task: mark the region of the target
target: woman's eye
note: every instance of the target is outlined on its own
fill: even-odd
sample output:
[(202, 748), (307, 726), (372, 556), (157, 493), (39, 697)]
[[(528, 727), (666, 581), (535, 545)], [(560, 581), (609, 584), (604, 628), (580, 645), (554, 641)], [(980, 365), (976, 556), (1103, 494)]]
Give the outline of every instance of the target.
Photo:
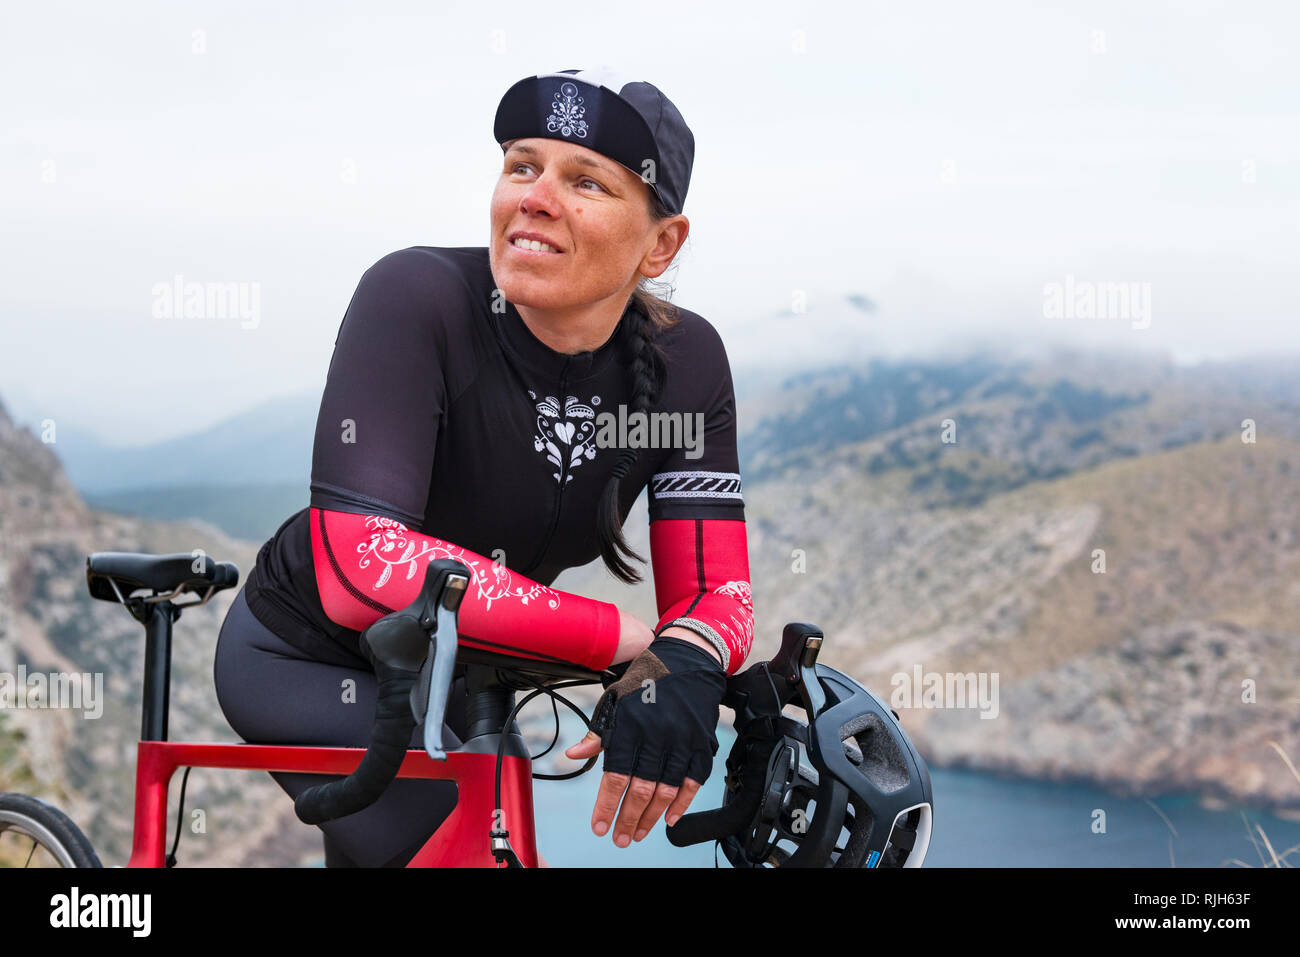
[[(516, 163), (511, 167), (509, 171), (511, 175), (517, 174), (521, 170), (531, 171), (531, 167), (527, 164), (523, 163)], [(602, 185), (598, 182), (589, 178), (583, 178), (580, 182), (580, 186), (589, 183), (596, 187), (600, 191), (605, 191)]]

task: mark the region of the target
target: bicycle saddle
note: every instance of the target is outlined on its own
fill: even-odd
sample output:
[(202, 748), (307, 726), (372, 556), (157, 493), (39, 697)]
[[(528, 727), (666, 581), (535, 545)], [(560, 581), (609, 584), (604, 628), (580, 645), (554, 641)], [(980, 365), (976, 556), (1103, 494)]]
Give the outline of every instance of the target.
[(185, 592), (204, 593), (211, 588), (213, 593), (238, 584), (239, 570), (232, 562), (217, 562), (207, 556), (188, 553), (174, 553), (159, 555), (141, 553), (99, 552), (87, 556), (86, 569), (87, 585), (93, 598), (119, 603), (137, 589), (148, 589), (156, 593), (176, 595)]

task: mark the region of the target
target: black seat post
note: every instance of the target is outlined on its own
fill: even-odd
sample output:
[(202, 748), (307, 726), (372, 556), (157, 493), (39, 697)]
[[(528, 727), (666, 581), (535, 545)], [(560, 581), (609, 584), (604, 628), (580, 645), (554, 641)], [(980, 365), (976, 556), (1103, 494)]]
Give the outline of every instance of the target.
[(172, 622), (180, 616), (180, 609), (168, 601), (147, 603), (137, 617), (144, 621), (146, 633), (145, 666), (141, 740), (150, 741), (167, 741), (172, 630)]

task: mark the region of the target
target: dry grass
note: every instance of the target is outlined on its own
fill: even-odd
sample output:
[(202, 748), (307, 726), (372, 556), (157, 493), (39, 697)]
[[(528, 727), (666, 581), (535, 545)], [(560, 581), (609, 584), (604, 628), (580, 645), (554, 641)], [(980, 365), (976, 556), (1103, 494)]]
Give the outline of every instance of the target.
[[(1243, 821), (1247, 828), (1247, 835), (1260, 858), (1261, 866), (1278, 868), (1295, 866), (1287, 859), (1300, 850), (1300, 844), (1292, 846), (1279, 854), (1274, 849), (1266, 834), (1259, 825), (1255, 825), (1253, 830), (1258, 833), (1258, 841), (1251, 828), (1243, 813)], [(1275, 741), (1269, 741), (1269, 745), (1277, 752), (1299, 785), (1300, 783), (1300, 773), (1282, 747)], [(1255, 867), (1237, 858), (1232, 858), (1223, 862), (1243, 867)]]
[[(1247, 839), (1251, 842), (1260, 858), (1260, 866), (1279, 868), (1295, 866), (1287, 858), (1300, 851), (1300, 844), (1292, 846), (1279, 854), (1274, 848), (1263, 829), (1257, 824), (1252, 827), (1243, 811), (1242, 818), (1246, 827)], [(1172, 823), (1164, 813), (1149, 799), (1143, 799), (1163, 819), (1171, 834), (1169, 840), (1170, 862), (1171, 868), (1176, 867), (1174, 858), (1173, 839), (1178, 835)], [(1277, 752), (1299, 784), (1300, 773), (1283, 749), (1276, 741), (1268, 741), (1269, 745)], [(1221, 863), (1250, 868), (1256, 866), (1236, 858), (1230, 858)]]

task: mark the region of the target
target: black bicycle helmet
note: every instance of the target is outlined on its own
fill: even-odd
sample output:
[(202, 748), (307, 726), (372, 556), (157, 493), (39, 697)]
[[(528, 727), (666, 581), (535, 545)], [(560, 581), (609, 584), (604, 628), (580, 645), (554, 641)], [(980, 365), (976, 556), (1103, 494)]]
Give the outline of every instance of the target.
[[(816, 661), (823, 635), (814, 626), (791, 622), (784, 631), (781, 652), (770, 662), (759, 662), (731, 680), (724, 704), (735, 709), (737, 738), (727, 759), (726, 789), (721, 809), (684, 815), (666, 834), (678, 847), (715, 839), (733, 866), (888, 867), (921, 867), (929, 846), (934, 804), (928, 768), (886, 703), (844, 673)], [(802, 708), (807, 721), (784, 713), (786, 707)]]

